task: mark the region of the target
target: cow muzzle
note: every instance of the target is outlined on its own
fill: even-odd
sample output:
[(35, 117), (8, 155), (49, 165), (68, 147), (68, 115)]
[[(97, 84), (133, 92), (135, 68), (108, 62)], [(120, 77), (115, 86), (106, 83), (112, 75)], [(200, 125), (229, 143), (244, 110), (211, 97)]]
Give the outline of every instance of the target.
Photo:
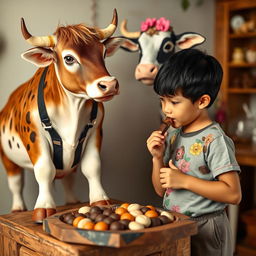
[(138, 64), (135, 70), (135, 76), (136, 80), (137, 80), (141, 82), (146, 85), (152, 85), (159, 69), (160, 68), (156, 65), (152, 64)]
[(112, 78), (111, 80), (107, 78), (108, 79), (103, 79), (98, 81), (97, 83), (97, 87), (100, 92), (101, 96), (95, 98), (96, 101), (107, 101), (111, 99), (116, 95), (119, 94), (119, 84), (117, 80), (118, 79)]

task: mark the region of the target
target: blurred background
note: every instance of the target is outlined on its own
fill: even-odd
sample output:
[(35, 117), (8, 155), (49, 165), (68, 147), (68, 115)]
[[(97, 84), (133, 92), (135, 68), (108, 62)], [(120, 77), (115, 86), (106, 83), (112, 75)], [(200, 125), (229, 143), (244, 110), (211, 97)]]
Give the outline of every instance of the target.
[[(138, 0), (104, 0), (43, 0), (0, 0), (0, 109), (4, 106), (11, 92), (21, 84), (32, 77), (37, 68), (20, 57), (21, 53), (32, 47), (22, 37), (20, 26), (20, 18), (24, 16), (29, 32), (35, 35), (44, 35), (53, 34), (59, 24), (65, 25), (70, 24), (84, 23), (88, 25), (96, 25), (102, 28), (107, 26), (112, 18), (113, 8), (117, 9), (120, 24), (123, 19), (128, 19), (128, 31), (138, 31), (142, 21), (149, 17), (164, 17), (170, 20), (176, 34), (180, 34), (184, 32), (196, 32), (206, 37), (205, 43), (197, 47), (217, 57), (223, 66), (224, 72), (223, 88), (216, 106), (212, 109), (212, 113), (217, 116), (226, 132), (233, 138), (236, 144), (238, 161), (242, 168), (241, 180), (243, 191), (243, 200), (239, 208), (235, 207), (230, 215), (235, 238), (237, 229), (239, 241), (246, 241), (246, 247), (239, 247), (239, 255), (256, 255), (256, 249), (251, 249), (255, 244), (256, 232), (256, 211), (252, 210), (255, 203), (256, 127), (255, 117), (256, 107), (256, 32), (255, 28), (256, 6), (256, 0)], [(151, 86), (143, 85), (134, 79), (134, 71), (139, 59), (139, 53), (129, 53), (120, 49), (113, 56), (106, 59), (106, 65), (111, 75), (115, 76), (119, 81), (121, 94), (105, 104), (105, 118), (103, 126), (102, 163), (102, 183), (109, 197), (119, 200), (161, 206), (162, 199), (155, 194), (151, 181), (151, 158), (146, 147), (146, 141), (151, 132), (159, 127), (160, 121), (160, 107), (158, 98)], [(25, 171), (25, 178), (24, 199), (29, 210), (33, 209), (38, 193), (38, 188), (33, 172)], [(11, 194), (8, 188), (5, 170), (0, 162), (0, 214), (7, 214), (11, 207)], [(88, 201), (88, 184), (86, 179), (79, 171), (76, 176), (76, 182), (75, 193), (82, 202)], [(64, 203), (62, 184), (57, 180), (54, 187), (54, 195), (57, 206)], [(122, 35), (118, 27), (114, 36)]]

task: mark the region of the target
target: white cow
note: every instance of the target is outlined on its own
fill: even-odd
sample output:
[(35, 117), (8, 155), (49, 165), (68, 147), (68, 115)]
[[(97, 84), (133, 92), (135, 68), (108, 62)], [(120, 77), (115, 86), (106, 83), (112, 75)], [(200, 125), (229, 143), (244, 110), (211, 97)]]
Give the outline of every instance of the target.
[(140, 56), (139, 63), (135, 70), (135, 78), (144, 84), (148, 85), (152, 85), (158, 71), (160, 67), (175, 51), (175, 46), (180, 49), (186, 49), (198, 45), (202, 44), (205, 40), (203, 36), (197, 33), (191, 32), (187, 32), (177, 35), (174, 33), (173, 29), (170, 25), (170, 21), (162, 17), (163, 18), (158, 19), (152, 18), (148, 18), (143, 22), (141, 24), (141, 31), (133, 32), (129, 32), (126, 27), (128, 22), (125, 19), (121, 24), (120, 31), (126, 40), (122, 42), (121, 48), (131, 52), (135, 52), (140, 51)]

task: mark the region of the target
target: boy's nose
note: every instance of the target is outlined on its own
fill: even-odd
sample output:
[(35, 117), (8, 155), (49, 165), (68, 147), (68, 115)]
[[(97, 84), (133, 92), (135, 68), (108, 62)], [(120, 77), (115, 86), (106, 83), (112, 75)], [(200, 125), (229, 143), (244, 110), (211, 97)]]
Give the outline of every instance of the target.
[(171, 114), (172, 112), (171, 107), (165, 105), (163, 108), (163, 112), (167, 115)]

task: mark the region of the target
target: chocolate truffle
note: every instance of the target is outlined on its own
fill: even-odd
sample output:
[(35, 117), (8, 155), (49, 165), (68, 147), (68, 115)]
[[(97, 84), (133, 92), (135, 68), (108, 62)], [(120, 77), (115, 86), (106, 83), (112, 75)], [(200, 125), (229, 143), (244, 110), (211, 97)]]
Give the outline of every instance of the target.
[(108, 216), (115, 220), (120, 220), (120, 215), (115, 213), (113, 213)]
[(106, 208), (103, 212), (104, 215), (108, 216), (113, 213), (113, 210), (110, 208)]
[(119, 221), (115, 221), (111, 223), (110, 226), (110, 230), (124, 230), (125, 228), (125, 226)]
[(123, 219), (119, 221), (121, 222), (119, 223), (122, 223), (125, 227), (125, 229), (128, 229), (128, 226), (130, 222), (131, 221), (127, 219)]
[(148, 207), (144, 207), (146, 206), (142, 207), (140, 210), (144, 215), (148, 210), (152, 210)]
[(91, 206), (90, 213), (99, 213), (97, 214), (102, 213), (102, 210), (99, 208), (101, 207), (95, 206), (93, 206), (92, 208)]
[(107, 224), (109, 225), (116, 220), (114, 220), (114, 219), (110, 217), (106, 217), (106, 219), (105, 217), (103, 221)]
[(166, 216), (162, 215), (158, 217), (164, 226), (165, 223), (166, 224), (173, 222)]
[(90, 214), (90, 219), (94, 221), (100, 213), (94, 212)]
[(97, 214), (99, 215), (95, 218), (95, 222), (99, 222), (104, 220), (107, 216), (103, 214)]
[(162, 225), (162, 224), (161, 220), (157, 217), (153, 217), (155, 218), (151, 218), (151, 223), (150, 227), (154, 227)]

